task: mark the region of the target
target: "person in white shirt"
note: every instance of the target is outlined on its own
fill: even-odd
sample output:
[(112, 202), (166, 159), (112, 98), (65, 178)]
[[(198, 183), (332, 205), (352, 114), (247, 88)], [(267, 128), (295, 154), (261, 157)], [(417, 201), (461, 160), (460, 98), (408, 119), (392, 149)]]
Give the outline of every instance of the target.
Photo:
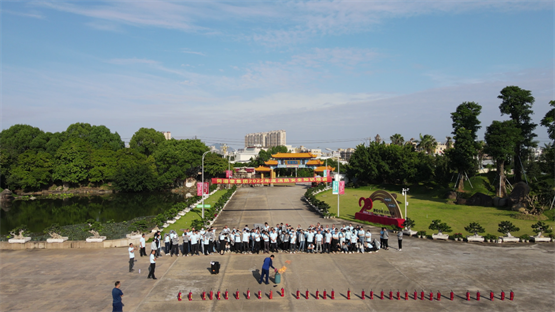
[(331, 248), (333, 253), (337, 253), (338, 252), (340, 248), (338, 247), (340, 242), (339, 241), (339, 230), (335, 229), (335, 230), (332, 234)]
[(332, 235), (329, 228), (328, 227), (324, 234), (324, 251), (329, 254), (330, 252), (331, 243)]
[(316, 235), (315, 234), (316, 247), (315, 252), (318, 253), (322, 253), (323, 236), (320, 231), (319, 229)]
[(191, 247), (191, 252), (192, 256), (197, 255), (199, 255), (199, 251), (198, 246), (199, 236), (198, 231), (196, 231), (191, 235), (190, 239)]
[(371, 244), (372, 240), (372, 235), (370, 231), (368, 229), (365, 234), (366, 245), (369, 250), (369, 253), (372, 253), (373, 245)]
[(247, 254), (248, 252), (249, 242), (249, 238), (250, 234), (248, 230), (244, 230), (242, 233), (242, 252), (243, 254)]
[(165, 255), (169, 255), (170, 241), (169, 233), (168, 235), (166, 232), (164, 239), (165, 246), (164, 251)]
[(185, 229), (182, 235), (183, 242), (182, 249), (182, 256), (188, 256), (189, 252), (190, 252), (189, 245), (189, 237), (187, 234), (188, 229)]
[(135, 270), (133, 269), (135, 260), (134, 252), (137, 248), (132, 245), (134, 244), (130, 243), (129, 246), (128, 250), (129, 252), (129, 272), (133, 272)]
[(145, 234), (142, 234), (142, 237), (140, 239), (140, 256), (142, 257), (144, 256), (142, 255), (147, 256), (146, 251), (146, 247)]
[(296, 231), (292, 230), (290, 236), (290, 253), (297, 253), (295, 252), (296, 248), (296, 243), (297, 235)]
[(150, 271), (147, 277), (149, 280), (152, 276), (152, 279), (157, 279), (155, 276), (156, 259), (157, 259), (155, 255), (156, 251), (153, 250), (151, 253), (150, 258)]
[(264, 245), (264, 253), (269, 253), (270, 238), (268, 233), (266, 232), (268, 231), (263, 231), (262, 236), (263, 241)]
[(235, 237), (234, 235), (235, 241), (235, 252), (237, 253), (241, 253), (242, 251), (242, 237), (241, 232), (237, 231), (236, 233), (235, 231)]
[(349, 253), (351, 253), (356, 252), (358, 236), (353, 233), (352, 234), (350, 238), (350, 249)]
[(278, 235), (275, 229), (270, 233), (270, 248), (271, 252), (277, 252), (277, 239)]
[(261, 248), (261, 235), (258, 229), (257, 229), (254, 234), (254, 250), (258, 255)]

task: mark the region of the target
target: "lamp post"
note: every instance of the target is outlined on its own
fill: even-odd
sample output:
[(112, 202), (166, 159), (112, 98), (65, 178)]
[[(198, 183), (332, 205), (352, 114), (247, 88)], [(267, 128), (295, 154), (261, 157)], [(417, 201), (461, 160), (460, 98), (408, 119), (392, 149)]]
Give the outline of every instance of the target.
[[(228, 173), (230, 170), (230, 155), (228, 152)], [(226, 177), (228, 181), (228, 185), (227, 189), (231, 188), (230, 187), (229, 181), (230, 177)]]
[(204, 192), (205, 192), (204, 187), (204, 158), (206, 154), (210, 152), (211, 151), (207, 151), (203, 153), (202, 158), (202, 191), (201, 196), (202, 194), (202, 219), (204, 219), (204, 197), (205, 199)]
[(338, 186), (337, 203), (337, 214), (338, 218), (340, 215), (340, 211), (339, 213), (340, 207), (339, 209), (340, 205), (339, 189), (340, 177), (340, 159), (338, 156), (338, 176), (337, 174), (338, 179), (337, 184), (338, 182)]
[[(407, 199), (407, 194), (409, 190), (409, 188), (403, 188), (402, 191), (402, 195), (406, 196), (405, 197), (405, 214), (404, 216), (406, 221), (407, 217), (407, 208), (408, 204)], [(406, 230), (406, 225), (405, 228)]]

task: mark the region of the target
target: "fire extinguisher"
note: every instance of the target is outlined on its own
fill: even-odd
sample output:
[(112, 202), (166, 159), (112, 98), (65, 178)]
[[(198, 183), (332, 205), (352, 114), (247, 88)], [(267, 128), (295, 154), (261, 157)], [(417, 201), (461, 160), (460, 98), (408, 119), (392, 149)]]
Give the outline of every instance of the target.
[(335, 293), (333, 288), (331, 294), (331, 299), (334, 300), (335, 298)]
[(247, 299), (250, 299), (250, 289), (248, 289), (247, 292)]
[(296, 295), (296, 299), (300, 299), (300, 292), (301, 291), (297, 290)]
[(400, 293), (398, 289), (397, 294), (397, 300), (400, 300)]
[(393, 294), (392, 290), (390, 290), (389, 295), (389, 299), (392, 300), (393, 298)]
[(317, 288), (316, 294), (316, 298), (314, 299), (319, 299), (319, 291)]
[(213, 292), (211, 289), (209, 295), (210, 300), (213, 300)]
[(510, 294), (510, 300), (513, 301), (514, 299), (514, 293), (511, 289)]
[(408, 290), (406, 290), (405, 293), (405, 301), (409, 300), (408, 299)]
[(284, 288), (281, 288), (281, 297), (284, 297), (285, 293), (284, 295)]
[(273, 294), (272, 290), (270, 290), (269, 297), (269, 299), (273, 299)]
[(308, 300), (309, 298), (309, 291), (307, 288), (305, 298), (306, 299)]
[(239, 294), (239, 292), (237, 288), (236, 295), (236, 300), (240, 299)]
[(327, 299), (327, 294), (326, 289), (324, 289), (323, 294), (323, 299)]
[(258, 291), (258, 297), (257, 295), (258, 299), (261, 299), (262, 295), (261, 294), (261, 290)]
[(480, 301), (480, 293), (481, 292), (477, 291), (477, 301)]
[(190, 291), (188, 295), (188, 300), (191, 301), (192, 301), (193, 297), (193, 295), (191, 291)]
[(451, 289), (450, 296), (450, 300), (453, 301), (454, 299), (454, 294), (452, 290)]
[(440, 301), (441, 297), (440, 289), (439, 291), (438, 289), (437, 297), (437, 301)]
[(505, 297), (505, 293), (502, 289), (501, 294), (501, 300), (504, 301)]
[(363, 288), (361, 294), (361, 299), (364, 300), (365, 298), (365, 292)]
[(228, 300), (228, 291), (227, 288), (224, 294), (224, 299), (227, 300)]
[(470, 301), (470, 293), (468, 290), (466, 293), (466, 300), (469, 301)]
[(178, 301), (182, 301), (182, 294), (183, 293), (179, 292), (177, 297)]
[(202, 296), (202, 300), (206, 300), (206, 293), (207, 292), (203, 291)]
[(216, 296), (217, 300), (221, 300), (221, 293), (218, 289)]
[(347, 296), (347, 300), (351, 300), (350, 299), (351, 292), (350, 289), (348, 289)]
[(369, 298), (372, 299), (373, 299), (374, 294), (372, 289), (370, 292), (370, 294)]
[(494, 292), (492, 291), (490, 291), (490, 300), (493, 301), (494, 299)]

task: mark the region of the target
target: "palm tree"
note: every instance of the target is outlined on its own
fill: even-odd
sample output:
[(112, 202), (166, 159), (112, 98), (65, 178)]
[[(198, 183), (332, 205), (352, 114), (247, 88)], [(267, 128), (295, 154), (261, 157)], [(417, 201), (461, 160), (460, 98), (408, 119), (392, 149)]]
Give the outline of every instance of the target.
[(425, 151), (428, 154), (433, 154), (438, 144), (434, 137), (426, 133), (423, 137), (420, 133), (420, 139), (414, 141), (419, 144), (417, 144), (417, 149), (421, 151)]
[(450, 149), (452, 146), (452, 137), (448, 136), (446, 138), (446, 149)]
[(395, 134), (390, 137), (391, 143), (393, 145), (397, 145), (402, 146), (404, 143), (404, 139), (402, 135), (398, 134)]

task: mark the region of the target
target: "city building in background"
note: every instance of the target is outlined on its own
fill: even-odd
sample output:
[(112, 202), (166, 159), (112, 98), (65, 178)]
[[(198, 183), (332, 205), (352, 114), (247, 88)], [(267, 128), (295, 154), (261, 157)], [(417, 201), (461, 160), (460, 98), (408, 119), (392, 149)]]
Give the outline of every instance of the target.
[(171, 140), (172, 136), (171, 138), (171, 132), (169, 131), (165, 132), (162, 132), (166, 140)]
[(286, 145), (286, 132), (283, 130), (275, 130), (277, 131), (264, 132), (247, 134), (245, 137), (245, 148), (256, 146), (259, 146), (265, 148), (273, 147), (282, 145)]

